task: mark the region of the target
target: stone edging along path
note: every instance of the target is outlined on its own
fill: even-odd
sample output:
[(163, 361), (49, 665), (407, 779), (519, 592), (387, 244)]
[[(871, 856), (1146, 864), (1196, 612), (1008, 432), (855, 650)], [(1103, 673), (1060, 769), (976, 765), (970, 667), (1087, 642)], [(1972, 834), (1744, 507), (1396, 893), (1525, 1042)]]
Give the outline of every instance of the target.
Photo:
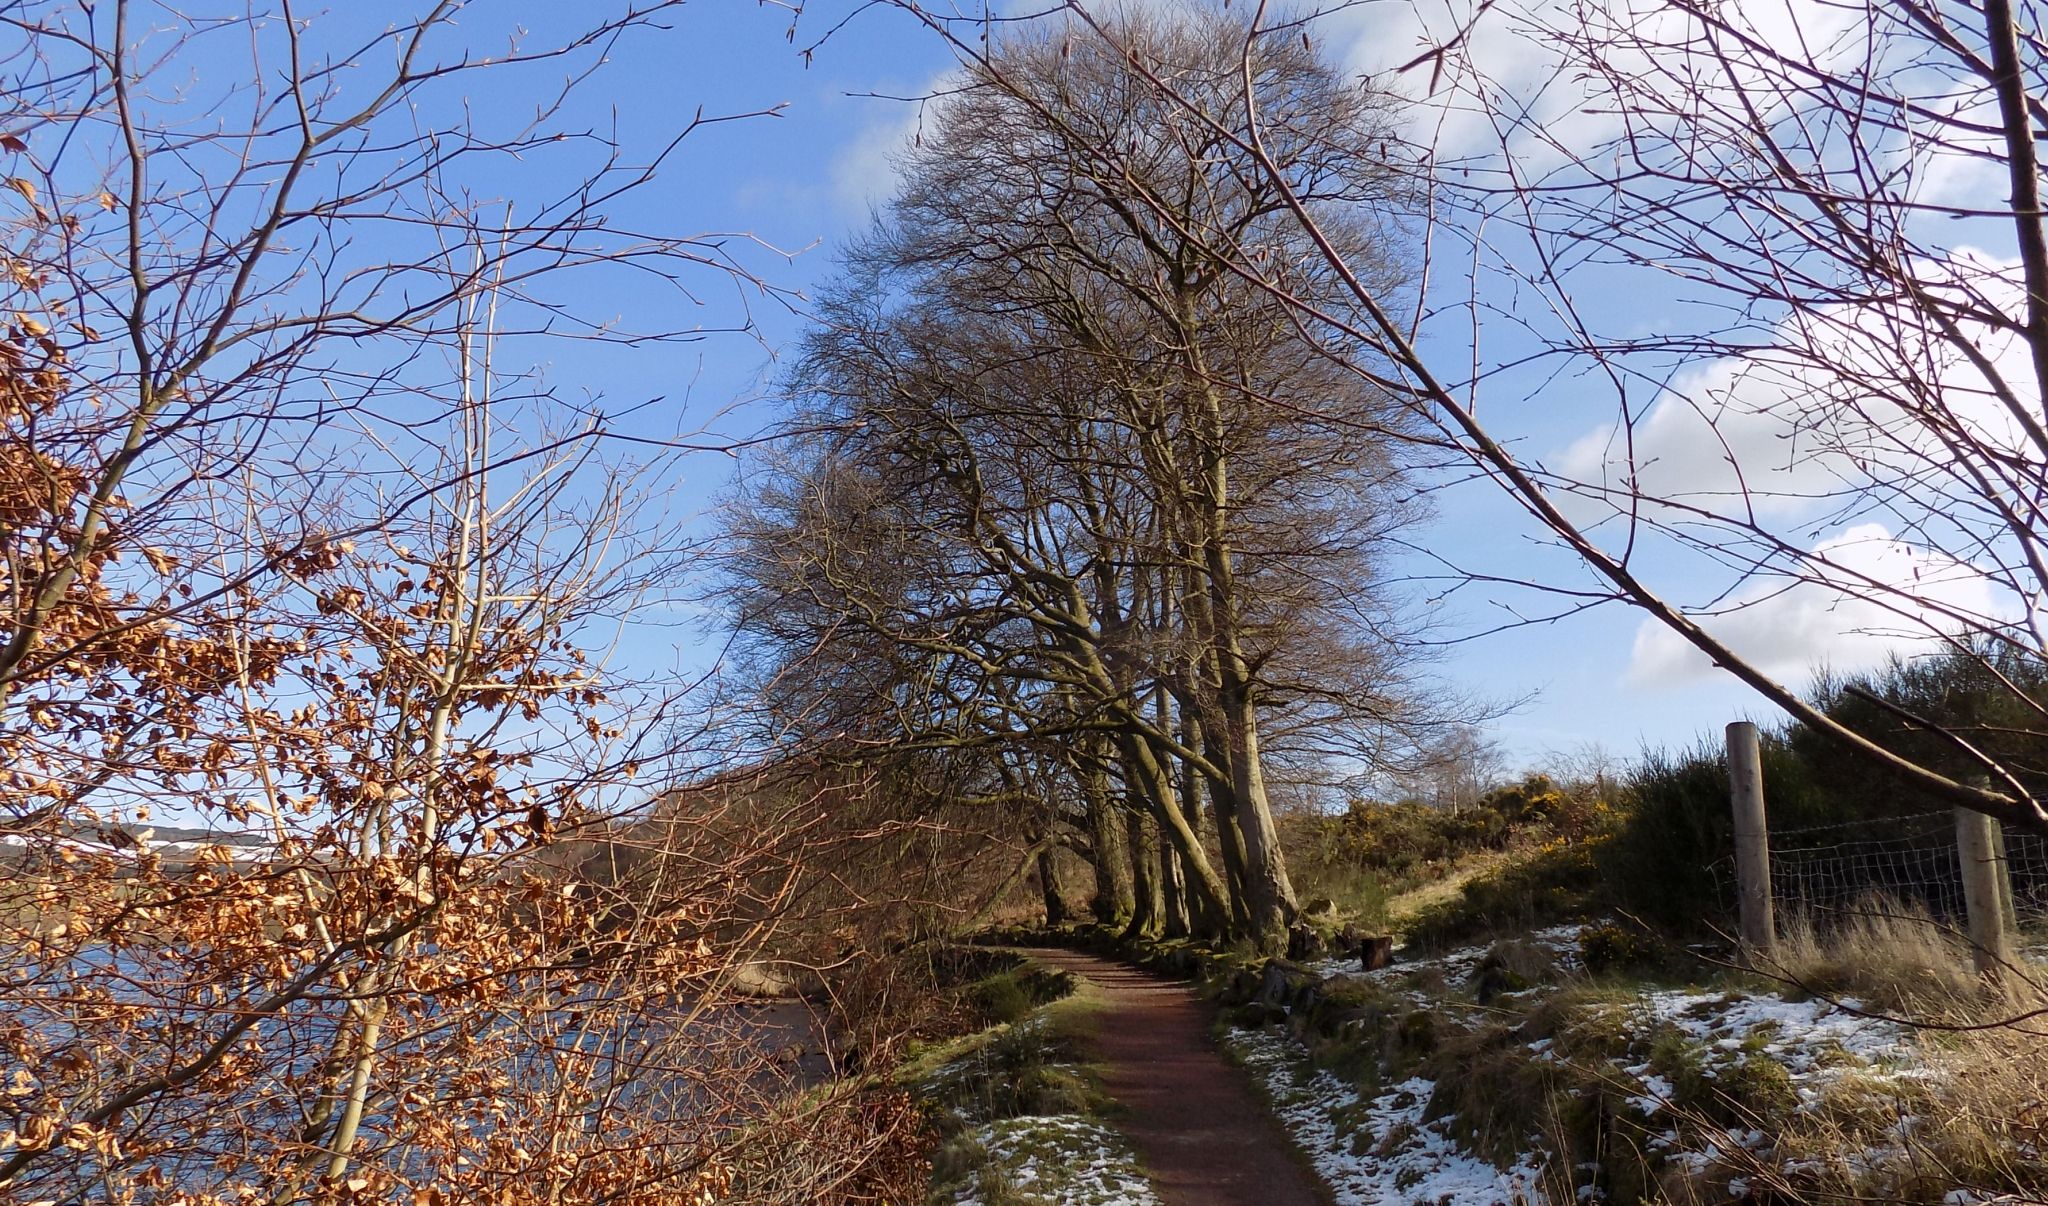
[(1102, 1067), (1103, 1089), (1127, 1111), (1115, 1124), (1131, 1141), (1166, 1206), (1323, 1206), (1329, 1195), (1306, 1168), (1284, 1130), (1260, 1102), (1247, 1075), (1217, 1052), (1209, 1034), (1214, 1011), (1186, 985), (1119, 962), (1071, 950), (1033, 947), (1020, 951), (1037, 962), (1069, 972), (1092, 983), (1104, 1003), (1092, 1047)]

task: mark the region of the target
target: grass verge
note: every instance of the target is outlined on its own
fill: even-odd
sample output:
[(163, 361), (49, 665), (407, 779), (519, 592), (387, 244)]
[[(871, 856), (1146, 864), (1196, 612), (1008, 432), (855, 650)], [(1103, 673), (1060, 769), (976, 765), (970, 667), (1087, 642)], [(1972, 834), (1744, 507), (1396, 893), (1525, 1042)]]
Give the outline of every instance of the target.
[(964, 993), (990, 1023), (985, 1029), (919, 1051), (897, 1072), (897, 1080), (914, 1095), (934, 1137), (930, 1202), (987, 1206), (1143, 1206), (1157, 1200), (1133, 1151), (1109, 1123), (1115, 1111), (1087, 1057), (1100, 1006), (1090, 986), (1072, 976), (1027, 963), (976, 982)]

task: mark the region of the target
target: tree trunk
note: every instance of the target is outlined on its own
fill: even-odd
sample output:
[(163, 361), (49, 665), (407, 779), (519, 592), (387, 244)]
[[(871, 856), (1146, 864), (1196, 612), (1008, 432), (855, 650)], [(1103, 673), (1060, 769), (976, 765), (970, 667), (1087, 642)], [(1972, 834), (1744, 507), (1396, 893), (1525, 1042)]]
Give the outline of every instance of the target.
[(1110, 793), (1106, 774), (1097, 766), (1082, 772), (1093, 853), (1095, 888), (1091, 901), (1091, 912), (1097, 922), (1107, 925), (1121, 925), (1133, 915), (1135, 902), (1124, 816)]
[(1213, 910), (1220, 916), (1227, 907), (1224, 903), (1227, 891), (1175, 802), (1171, 776), (1150, 741), (1135, 733), (1124, 732), (1118, 738), (1124, 757), (1127, 787), (1142, 800), (1157, 823), (1158, 829), (1174, 847), (1181, 860), (1185, 883), (1201, 909)]
[(1225, 696), (1225, 721), (1231, 746), (1231, 792), (1237, 826), (1243, 842), (1246, 901), (1254, 940), (1268, 953), (1284, 952), (1298, 908), (1267, 799), (1259, 755), (1255, 710), (1245, 693), (1239, 690), (1235, 699)]
[[(1191, 913), (1203, 910), (1192, 910), (1181, 860), (1170, 841), (1161, 846), (1161, 870), (1165, 905), (1163, 934), (1170, 938), (1185, 938), (1191, 934)], [(1161, 782), (1162, 809), (1175, 811), (1186, 822), (1186, 814), (1182, 809), (1181, 792), (1171, 776), (1165, 776)], [(1171, 732), (1171, 718), (1164, 689), (1156, 689), (1154, 693), (1155, 722), (1162, 733)], [(1196, 844), (1199, 845), (1199, 818), (1188, 828)]]
[[(1217, 829), (1218, 843), (1225, 872), (1228, 910), (1227, 928), (1235, 934), (1250, 934), (1254, 930), (1247, 886), (1245, 849), (1232, 782), (1233, 754), (1227, 743), (1219, 738), (1225, 727), (1216, 717), (1214, 690), (1205, 690), (1195, 672), (1184, 675), (1183, 742), (1199, 752), (1223, 777), (1201, 773), (1190, 765), (1190, 779), (1198, 776), (1204, 781)], [(1206, 601), (1192, 599), (1190, 611), (1196, 614), (1200, 630), (1206, 637), (1208, 610)], [(1213, 652), (1207, 659), (1213, 669)]]
[(1251, 916), (1248, 908), (1244, 872), (1244, 850), (1228, 783), (1207, 779), (1207, 785), (1213, 813), (1216, 817), (1220, 847), (1230, 890), (1230, 908), (1231, 926), (1234, 932), (1245, 933), (1251, 930)]
[(1056, 857), (1057, 846), (1049, 841), (1042, 845), (1037, 855), (1037, 869), (1041, 883), (1047, 927), (1059, 927), (1068, 920), (1068, 912), (1061, 886)]
[(1162, 904), (1162, 936), (1169, 938), (1186, 938), (1190, 933), (1188, 890), (1180, 859), (1170, 842), (1162, 842), (1159, 849)]
[[(1241, 872), (1233, 867), (1231, 850), (1226, 840), (1219, 843), (1223, 857), (1225, 897), (1217, 909), (1190, 918), (1192, 929), (1197, 936), (1207, 938), (1224, 938), (1238, 925), (1242, 885)], [(1199, 844), (1202, 840), (1202, 776), (1192, 762), (1183, 759), (1180, 768), (1179, 804), (1189, 829)], [(1182, 743), (1190, 749), (1200, 749), (1194, 726), (1184, 711), (1180, 727)], [(1219, 824), (1219, 838), (1225, 833)]]
[(1132, 809), (1126, 813), (1128, 855), (1134, 894), (1134, 906), (1123, 936), (1146, 938), (1157, 937), (1163, 922), (1164, 905), (1158, 871), (1158, 839), (1156, 826), (1144, 810)]
[(1199, 608), (1206, 593), (1206, 626), (1217, 679), (1217, 704), (1230, 757), (1231, 794), (1244, 848), (1244, 885), (1253, 941), (1266, 953), (1284, 953), (1297, 906), (1282, 858), (1266, 795), (1258, 743), (1252, 674), (1238, 628), (1239, 603), (1230, 528), (1232, 508), (1228, 422), (1210, 370), (1205, 362), (1192, 296), (1182, 295), (1179, 315), (1187, 360), (1186, 382), (1199, 409), (1202, 472), (1199, 487), (1189, 500), (1198, 518), (1199, 556), (1206, 588), (1187, 591), (1187, 602)]
[[(982, 904), (964, 920), (953, 924), (950, 929), (934, 928), (917, 935), (917, 937), (945, 935), (956, 938), (973, 932), (985, 924), (1002, 902), (1024, 879), (1035, 863), (1046, 844), (1042, 842), (1026, 850), (992, 892), (986, 896)], [(921, 922), (918, 929), (925, 930)]]

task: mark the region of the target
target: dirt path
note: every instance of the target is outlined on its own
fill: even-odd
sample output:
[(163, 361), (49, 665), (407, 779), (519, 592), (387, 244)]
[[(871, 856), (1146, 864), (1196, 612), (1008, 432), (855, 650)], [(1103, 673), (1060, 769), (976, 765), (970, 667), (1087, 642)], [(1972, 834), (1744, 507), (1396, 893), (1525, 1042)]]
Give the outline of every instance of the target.
[(1035, 959), (1083, 977), (1097, 986), (1106, 1003), (1096, 1043), (1106, 1091), (1129, 1111), (1116, 1124), (1133, 1142), (1166, 1206), (1321, 1206), (1329, 1198), (1301, 1162), (1285, 1133), (1260, 1104), (1245, 1073), (1225, 1060), (1210, 1040), (1211, 1009), (1186, 986), (1116, 962), (1066, 950), (1036, 949), (1026, 952)]

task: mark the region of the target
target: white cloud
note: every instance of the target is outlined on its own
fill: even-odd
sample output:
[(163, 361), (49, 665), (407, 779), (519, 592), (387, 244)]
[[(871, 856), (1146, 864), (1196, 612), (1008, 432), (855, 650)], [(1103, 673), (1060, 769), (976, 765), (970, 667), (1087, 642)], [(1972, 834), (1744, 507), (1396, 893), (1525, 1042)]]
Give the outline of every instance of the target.
[[(1911, 482), (1922, 504), (1939, 505), (1934, 482), (1949, 481), (1964, 498), (1976, 491), (1974, 484), (1950, 477), (1952, 455), (1923, 414), (1958, 421), (1983, 445), (2017, 461), (2039, 457), (1963, 347), (1937, 336), (1925, 315), (1897, 307), (1835, 306), (1786, 319), (1766, 348), (1740, 358), (1725, 357), (1679, 371), (1625, 434), (1619, 423), (1606, 423), (1584, 434), (1545, 464), (1554, 474), (1596, 490), (1627, 491), (1744, 521), (1753, 515), (1765, 521), (1812, 514), (1822, 497), (1845, 490), (1884, 489)], [(2020, 312), (2019, 264), (1964, 249), (1941, 262), (1924, 261), (1914, 266), (1923, 283), (1955, 300), (1964, 286), (2007, 314)], [(2024, 341), (2010, 331), (1963, 321), (1960, 333), (2026, 406), (2034, 406), (2030, 357)], [(1588, 524), (1625, 507), (1580, 496), (1571, 499), (1572, 517)]]
[(2009, 193), (2010, 183), (2004, 162), (2006, 151), (2001, 132), (2002, 124), (1994, 99), (1984, 89), (1960, 89), (1945, 96), (1928, 98), (1924, 105), (1939, 116), (1944, 138), (1939, 145), (1917, 146), (1901, 152), (1901, 157), (1912, 157), (1917, 187), (1914, 198), (1919, 204), (1977, 209), (1995, 208)]
[[(1415, 0), (1407, 4), (1344, 6), (1319, 26), (1350, 70), (1403, 86), (1415, 102), (1406, 109), (1410, 136), (1434, 148), (1439, 158), (1466, 161), (1476, 167), (1499, 166), (1504, 150), (1527, 175), (1595, 154), (1624, 129), (1619, 106), (1600, 81), (1601, 74), (1623, 82), (1651, 78), (1676, 47), (1700, 45), (1699, 24), (1680, 7), (1660, 0)], [(1797, 39), (1821, 65), (1856, 51), (1855, 39), (1846, 36), (1860, 24), (1853, 7), (1822, 0), (1738, 0), (1715, 11), (1715, 17), (1743, 29), (1764, 45), (1786, 45)], [(1777, 90), (1730, 65), (1763, 112), (1778, 108)], [(1456, 47), (1443, 61), (1414, 66), (1397, 79), (1388, 74), (1441, 47)], [(1598, 45), (1598, 69), (1588, 71), (1587, 43)]]
[[(1780, 681), (1797, 684), (1820, 665), (1848, 672), (1876, 665), (1892, 653), (1907, 654), (1934, 648), (1941, 632), (1960, 627), (1940, 614), (1943, 610), (1987, 618), (1996, 612), (1996, 591), (1977, 569), (1940, 553), (1897, 540), (1881, 525), (1864, 523), (1816, 545), (1812, 554), (1839, 568), (1826, 580), (1757, 582), (1697, 621), (1736, 653)], [(1661, 623), (1648, 618), (1637, 629), (1626, 680), (1629, 685), (1668, 687), (1707, 678), (1715, 671), (1708, 658)], [(1871, 581), (1899, 589), (1901, 595), (1892, 598), (1866, 584)]]

